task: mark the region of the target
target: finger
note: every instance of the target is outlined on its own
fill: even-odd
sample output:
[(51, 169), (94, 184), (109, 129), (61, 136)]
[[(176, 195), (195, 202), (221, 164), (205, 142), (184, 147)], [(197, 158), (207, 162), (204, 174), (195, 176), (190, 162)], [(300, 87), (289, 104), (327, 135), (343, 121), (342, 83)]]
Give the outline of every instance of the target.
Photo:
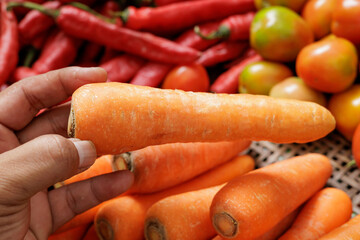
[(20, 144), (17, 137), (16, 136), (13, 132), (4, 126), (5, 125), (0, 124), (0, 153), (10, 150), (16, 147)]
[(79, 87), (87, 83), (102, 82), (106, 81), (107, 76), (105, 70), (101, 68), (90, 68), (71, 67), (53, 71), (47, 73), (24, 79), (12, 85), (0, 93), (0, 123), (11, 129), (19, 130), (26, 126), (38, 112), (41, 109), (50, 107), (68, 98)]
[(75, 142), (57, 135), (44, 135), (26, 143), (12, 150), (6, 152), (0, 155), (0, 195), (3, 194), (14, 201), (24, 202), (36, 193), (60, 181), (62, 181), (76, 174), (80, 170), (93, 164), (96, 158), (96, 151), (94, 145), (89, 141), (79, 141)]
[(132, 184), (134, 179), (133, 174), (129, 171), (123, 170), (125, 171), (117, 171), (112, 173), (106, 174), (82, 181), (71, 184), (65, 186), (49, 192), (49, 200), (53, 217), (54, 231), (79, 213), (83, 212), (105, 201), (115, 197), (126, 191)]
[(16, 133), (18, 139), (19, 139), (20, 143), (24, 143), (29, 141), (39, 136), (47, 134), (57, 134), (62, 136), (67, 137), (67, 124), (69, 116), (70, 108), (71, 108), (70, 103), (65, 103), (65, 104), (58, 106), (47, 111), (37, 117), (24, 128)]

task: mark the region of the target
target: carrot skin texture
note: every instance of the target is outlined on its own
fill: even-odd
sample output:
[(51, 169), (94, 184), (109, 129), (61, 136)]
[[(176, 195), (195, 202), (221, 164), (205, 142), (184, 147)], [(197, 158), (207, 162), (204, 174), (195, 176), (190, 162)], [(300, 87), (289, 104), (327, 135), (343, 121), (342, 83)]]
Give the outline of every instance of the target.
[(127, 16), (125, 20), (125, 26), (132, 29), (141, 30), (159, 34), (172, 34), (180, 32), (189, 27), (196, 25), (196, 24), (219, 19), (234, 14), (242, 13), (255, 10), (254, 0), (229, 0), (225, 1), (221, 0), (208, 0), (206, 1), (202, 1), (180, 2), (160, 7), (154, 8), (147, 7), (137, 8), (131, 6), (127, 8)]
[(238, 88), (239, 76), (245, 67), (249, 64), (257, 62), (262, 60), (262, 58), (259, 54), (255, 54), (255, 55), (248, 56), (250, 57), (244, 59), (237, 64), (233, 66), (219, 76), (218, 77), (210, 87), (210, 91), (216, 93), (229, 93), (229, 94), (238, 92)]
[[(128, 192), (137, 193), (147, 193), (159, 191), (176, 185), (186, 181), (232, 159), (250, 146), (251, 142), (247, 140), (242, 141), (230, 142), (196, 143), (179, 143), (165, 144), (157, 146), (151, 146), (132, 152), (119, 155), (124, 159), (129, 158), (128, 162), (130, 165), (135, 177), (134, 182)], [(155, 176), (162, 176), (160, 177), (153, 177)]]
[[(177, 142), (198, 142), (231, 141), (240, 139), (257, 140), (265, 140), (284, 143), (312, 141), (325, 136), (335, 128), (335, 119), (327, 109), (315, 103), (285, 99), (279, 99), (266, 96), (239, 94), (237, 95), (187, 92), (179, 90), (170, 90), (153, 88), (122, 83), (101, 83), (99, 84), (89, 84), (80, 88), (73, 94), (71, 115), (69, 119), (68, 132), (70, 136), (86, 140), (91, 140), (95, 145), (99, 155), (123, 153), (152, 145)], [(295, 109), (302, 114), (294, 114)]]
[(214, 198), (211, 207), (211, 213), (212, 222), (218, 234), (224, 237), (235, 239), (252, 239), (258, 237), (271, 229), (282, 219), (297, 208), (324, 186), (332, 172), (332, 167), (328, 158), (324, 155), (313, 153), (295, 157), (266, 166), (234, 179), (219, 191)]
[(334, 188), (325, 188), (316, 193), (304, 206), (291, 228), (278, 239), (281, 240), (316, 240), (327, 233), (350, 220), (352, 213), (352, 203), (350, 197), (342, 190)]
[(128, 54), (124, 54), (119, 56), (115, 57), (108, 61), (101, 64), (100, 67), (104, 68), (107, 71), (108, 75), (108, 82), (129, 82), (131, 79), (137, 72), (142, 66), (145, 62), (142, 58), (132, 55)]
[[(156, 236), (163, 236), (163, 239), (167, 239), (172, 240), (176, 239), (189, 240), (195, 239), (200, 240), (207, 240), (216, 235), (215, 229), (212, 227), (211, 220), (209, 216), (209, 211), (212, 200), (216, 193), (224, 186), (222, 185), (189, 192), (188, 192), (167, 197), (153, 204), (147, 211), (145, 223), (145, 238), (148, 240), (153, 240), (158, 239)], [(151, 234), (155, 232), (155, 237)]]
[(206, 67), (213, 66), (220, 63), (231, 60), (235, 59), (235, 58), (240, 56), (248, 46), (249, 45), (245, 42), (226, 41), (218, 44), (204, 51), (200, 58), (196, 61), (197, 63), (202, 65)]
[(147, 209), (153, 204), (163, 198), (173, 195), (185, 192), (198, 190), (204, 188), (210, 187), (225, 183), (236, 176), (243, 174), (254, 169), (255, 162), (253, 158), (247, 155), (237, 157), (232, 160), (221, 165), (191, 180), (160, 192), (152, 194), (146, 194), (128, 195), (115, 200), (112, 200), (102, 206), (97, 213), (95, 219), (95, 226), (99, 234), (105, 239), (139, 240), (143, 239), (144, 223)]
[(346, 239), (353, 240), (360, 239), (360, 215), (357, 215), (351, 219), (347, 222), (339, 227), (333, 230), (329, 233), (318, 239), (321, 240), (333, 240)]
[(88, 169), (62, 182), (65, 184), (65, 185), (84, 180), (97, 176), (104, 174), (109, 173), (113, 171), (112, 166), (113, 155), (105, 155), (96, 159), (95, 163)]

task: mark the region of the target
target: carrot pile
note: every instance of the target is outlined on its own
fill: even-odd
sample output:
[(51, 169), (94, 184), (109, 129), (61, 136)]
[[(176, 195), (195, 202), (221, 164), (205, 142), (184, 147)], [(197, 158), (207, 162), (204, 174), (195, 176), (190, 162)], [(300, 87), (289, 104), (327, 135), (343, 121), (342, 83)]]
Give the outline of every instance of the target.
[[(43, 0), (11, 1), (0, 1), (0, 54), (0, 92), (12, 84), (32, 76), (68, 66), (101, 67), (108, 72), (108, 82), (100, 84), (89, 84), (78, 89), (71, 98), (68, 131), (69, 136), (93, 141), (99, 156), (94, 165), (83, 172), (55, 185), (55, 188), (119, 170), (129, 170), (135, 174), (134, 184), (127, 192), (78, 215), (58, 229), (48, 239), (54, 239), (148, 240), (169, 239), (193, 240), (226, 239), (265, 240), (360, 239), (360, 217), (351, 218), (352, 204), (350, 197), (342, 190), (326, 186), (333, 169), (327, 156), (311, 153), (280, 161), (262, 168), (255, 165), (255, 159), (246, 154), (253, 141), (268, 141), (278, 143), (307, 143), (323, 138), (336, 128), (335, 118), (327, 107), (312, 102), (275, 98), (261, 95), (239, 94), (239, 77), (249, 65), (266, 60), (250, 43), (250, 32), (260, 0), (127, 0), (117, 1), (83, 0), (75, 2), (69, 0), (47, 1)], [(194, 65), (204, 70), (205, 77), (197, 77), (187, 85), (187, 89), (165, 89), (164, 83), (175, 68), (187, 73), (186, 67)], [(177, 76), (171, 86), (184, 83), (187, 79)], [(206, 91), (198, 92), (195, 87), (202, 84), (207, 87)]]

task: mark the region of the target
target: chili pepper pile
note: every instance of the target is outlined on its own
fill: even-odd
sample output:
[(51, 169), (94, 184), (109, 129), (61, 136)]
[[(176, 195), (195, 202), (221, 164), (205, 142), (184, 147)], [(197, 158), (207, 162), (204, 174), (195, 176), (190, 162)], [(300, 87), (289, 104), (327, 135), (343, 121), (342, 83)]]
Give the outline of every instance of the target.
[[(249, 47), (248, 43), (250, 26), (255, 10), (254, 0), (228, 0), (186, 1), (182, 0), (160, 1), (114, 1), (84, 0), (76, 2), (66, 0), (48, 1), (33, 0), (29, 1), (1, 1), (0, 84), (4, 88), (12, 83), (34, 75), (69, 66), (81, 66), (85, 67), (98, 66), (105, 68), (108, 73), (108, 81), (128, 82), (133, 84), (160, 87), (167, 75), (175, 66), (197, 64), (205, 67), (212, 83), (216, 81), (216, 85), (224, 85), (220, 81), (225, 83), (223, 89), (213, 88), (219, 92), (236, 92), (238, 79), (233, 78), (232, 90), (225, 86), (228, 79), (222, 80), (217, 78), (224, 72), (228, 70), (225, 66), (233, 61), (243, 61), (248, 57), (244, 57)], [(215, 33), (229, 22), (226, 35), (211, 37), (204, 37)], [(228, 37), (235, 34), (239, 37)]]

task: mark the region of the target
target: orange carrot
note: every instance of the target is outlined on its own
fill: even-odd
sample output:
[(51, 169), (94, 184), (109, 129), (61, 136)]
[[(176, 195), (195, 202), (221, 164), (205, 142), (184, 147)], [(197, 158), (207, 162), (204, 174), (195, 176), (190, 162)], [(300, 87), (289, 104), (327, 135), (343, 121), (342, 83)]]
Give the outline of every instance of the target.
[[(277, 224), (270, 230), (261, 236), (254, 239), (252, 240), (277, 240), (291, 225), (299, 212), (299, 208), (297, 209), (288, 215)], [(224, 238), (219, 235), (218, 235), (211, 240), (225, 240)]]
[(335, 128), (335, 119), (326, 108), (314, 103), (295, 100), (274, 98), (267, 96), (240, 94), (222, 94), (185, 92), (180, 90), (161, 89), (122, 83), (98, 83), (96, 84), (89, 84), (78, 89), (73, 95), (68, 127), (69, 135), (77, 138), (91, 140), (95, 145), (99, 154), (118, 154), (143, 148), (147, 146), (178, 142), (199, 142), (230, 141), (241, 139), (258, 140), (265, 140), (284, 143), (295, 142), (306, 142), (315, 140), (325, 136)]
[(273, 227), (282, 219), (296, 209), (314, 194), (322, 188), (330, 176), (332, 171), (330, 160), (324, 155), (313, 153), (295, 157), (272, 164), (236, 178), (231, 181), (217, 193), (213, 200), (211, 207), (211, 214), (212, 222), (218, 234), (226, 238), (239, 239), (252, 239), (258, 237), (268, 231)]
[(115, 163), (120, 164), (119, 168), (123, 167), (125, 161), (128, 170), (134, 172), (135, 180), (129, 192), (142, 193), (147, 193), (159, 191), (176, 185), (192, 178), (214, 167), (230, 160), (250, 146), (251, 141), (245, 140), (240, 141), (230, 142), (196, 143), (175, 143), (152, 146), (115, 156)]
[(129, 195), (110, 201), (101, 207), (97, 213), (95, 219), (95, 226), (96, 230), (103, 240), (125, 239), (132, 240), (143, 239), (144, 235), (144, 222), (147, 210), (154, 203), (164, 198), (172, 195), (190, 191), (200, 190), (199, 189), (218, 185), (224, 183), (237, 176), (252, 170), (255, 164), (253, 159), (247, 155), (239, 156), (230, 161), (223, 164), (193, 179), (169, 189), (154, 194), (138, 195)]
[(360, 239), (360, 215), (357, 215), (344, 224), (337, 228), (333, 230), (329, 233), (318, 239), (321, 240), (356, 240)]
[(64, 240), (62, 239), (71, 240), (81, 240), (85, 234), (88, 228), (89, 228), (89, 224), (83, 224), (85, 225), (81, 225), (74, 228), (68, 229), (68, 230), (57, 234), (53, 234), (49, 236), (48, 240)]
[(352, 212), (352, 203), (350, 197), (342, 190), (334, 188), (325, 188), (314, 195), (306, 204), (289, 230), (278, 239), (281, 240), (316, 240), (327, 233), (347, 222), (351, 218)]
[(100, 239), (97, 234), (95, 230), (95, 227), (93, 223), (87, 231), (82, 240), (100, 240)]
[(209, 211), (212, 200), (216, 193), (224, 186), (222, 185), (211, 187), (195, 191), (187, 192), (167, 197), (153, 204), (147, 211), (145, 222), (145, 238), (148, 240), (156, 240), (160, 239), (173, 240), (179, 239), (186, 240), (207, 240), (216, 235), (215, 229), (212, 227), (211, 220), (209, 216), (210, 212)]
[[(68, 184), (87, 179), (100, 175), (112, 172), (113, 171), (112, 167), (113, 155), (105, 155), (96, 159), (95, 163), (88, 169), (64, 181), (63, 184)], [(119, 169), (120, 171), (120, 165), (119, 167), (118, 171)], [(125, 169), (123, 167), (121, 170)]]

